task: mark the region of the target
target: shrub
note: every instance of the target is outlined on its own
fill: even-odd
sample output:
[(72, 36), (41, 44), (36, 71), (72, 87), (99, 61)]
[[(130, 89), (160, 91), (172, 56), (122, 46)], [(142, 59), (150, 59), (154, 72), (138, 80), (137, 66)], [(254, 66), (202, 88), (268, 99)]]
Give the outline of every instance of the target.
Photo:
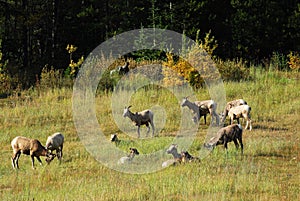
[(300, 57), (298, 53), (299, 52), (291, 52), (287, 55), (289, 59), (288, 64), (290, 68), (291, 69), (297, 71), (300, 69)]
[(287, 66), (287, 62), (288, 64), (286, 56), (280, 53), (274, 52), (273, 51), (272, 57), (270, 59), (270, 63), (269, 70), (283, 70), (287, 69), (288, 65)]
[(216, 60), (216, 64), (219, 71), (221, 75), (223, 80), (228, 81), (239, 81), (246, 80), (250, 79), (250, 68), (248, 68), (246, 62), (245, 63), (242, 59), (230, 60), (223, 61), (219, 59), (220, 60)]
[(60, 70), (56, 70), (52, 67), (50, 68), (46, 65), (42, 70), (40, 77), (40, 79), (37, 78), (37, 87), (41, 90), (53, 89), (58, 88), (64, 87), (68, 86), (68, 83), (70, 84), (72, 84), (70, 80), (69, 82), (67, 78), (63, 78), (62, 73)]

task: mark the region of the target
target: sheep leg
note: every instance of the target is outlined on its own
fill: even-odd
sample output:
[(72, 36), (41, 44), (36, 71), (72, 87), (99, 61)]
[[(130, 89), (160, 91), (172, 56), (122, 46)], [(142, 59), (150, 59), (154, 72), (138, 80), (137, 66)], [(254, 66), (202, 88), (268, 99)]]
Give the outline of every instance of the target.
[(32, 169), (35, 169), (34, 164), (34, 157), (35, 156), (31, 155), (32, 167)]
[(247, 129), (250, 124), (249, 130), (251, 131), (252, 130), (251, 119), (247, 118), (245, 130)]
[(202, 116), (204, 116), (204, 122), (206, 126), (206, 114)]
[(247, 119), (245, 129), (246, 131), (248, 127), (248, 123), (249, 123)]
[(41, 166), (42, 164), (42, 162), (39, 156), (36, 156), (36, 157), (39, 162)]
[(137, 129), (138, 137), (139, 139), (140, 137), (140, 126), (138, 126), (138, 131)]
[(13, 169), (15, 169), (15, 162), (13, 157), (11, 158), (12, 164)]
[(12, 158), (12, 165), (15, 170), (15, 168), (19, 169), (18, 161), (21, 154), (22, 153), (18, 152), (14, 154)]
[(152, 137), (154, 137), (155, 127), (154, 128), (154, 123), (152, 122), (150, 122), (152, 129)]
[[(63, 145), (61, 145), (61, 147), (59, 149), (59, 155), (58, 159), (61, 161), (63, 155), (62, 148), (63, 150)], [(57, 155), (58, 155), (58, 154), (57, 153)]]
[(216, 126), (219, 126), (220, 122), (219, 116), (214, 112), (214, 114), (216, 121)]
[(223, 115), (225, 116), (223, 116), (221, 121), (223, 122), (221, 123), (225, 123), (226, 118), (228, 114), (228, 112), (229, 111), (225, 110)]
[(250, 130), (249, 128), (250, 132), (252, 130), (251, 117), (250, 113), (248, 113), (248, 119), (250, 126)]
[(224, 145), (224, 147), (226, 151), (226, 155), (228, 155), (228, 149), (227, 142), (225, 142)]
[(241, 153), (243, 156), (243, 144), (241, 136), (240, 138), (239, 136), (238, 140), (240, 144), (241, 148)]
[(237, 140), (238, 139), (234, 139), (233, 141), (236, 147), (237, 150), (239, 148), (239, 144)]
[(149, 124), (146, 125), (147, 129), (147, 133), (146, 136), (147, 138), (150, 131), (150, 127)]

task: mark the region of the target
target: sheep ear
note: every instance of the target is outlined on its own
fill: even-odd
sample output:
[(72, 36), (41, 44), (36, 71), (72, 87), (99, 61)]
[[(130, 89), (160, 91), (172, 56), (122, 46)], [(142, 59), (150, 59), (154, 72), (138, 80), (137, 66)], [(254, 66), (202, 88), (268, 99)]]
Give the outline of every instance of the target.
[(128, 109), (132, 107), (132, 105), (131, 105), (127, 107), (129, 108)]

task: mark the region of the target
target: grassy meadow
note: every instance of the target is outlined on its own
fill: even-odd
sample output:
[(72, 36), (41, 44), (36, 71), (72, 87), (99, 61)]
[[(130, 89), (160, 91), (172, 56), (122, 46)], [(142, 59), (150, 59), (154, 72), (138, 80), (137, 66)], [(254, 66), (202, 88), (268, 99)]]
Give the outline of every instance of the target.
[[(227, 158), (223, 146), (219, 146), (199, 163), (180, 164), (153, 173), (141, 174), (126, 174), (106, 167), (88, 153), (78, 137), (73, 121), (72, 106), (72, 89), (67, 88), (43, 90), (32, 89), (24, 91), (19, 95), (0, 100), (0, 153), (2, 157), (0, 165), (0, 200), (133, 200), (266, 200), (300, 200), (300, 135), (298, 129), (300, 117), (300, 73), (269, 71), (251, 68), (252, 79), (248, 81), (224, 83), (227, 100), (242, 98), (252, 107), (252, 119), (253, 131), (244, 131), (243, 139), (244, 143), (244, 156), (240, 157), (240, 150), (236, 150), (233, 143), (229, 143), (229, 153)], [(123, 119), (124, 124), (129, 124), (128, 136), (122, 133), (113, 119), (111, 104), (111, 93), (105, 94), (98, 94), (95, 99), (97, 116), (101, 129), (108, 139), (110, 134), (118, 132), (122, 142), (117, 146), (124, 151), (133, 146), (137, 148), (141, 154), (150, 153), (168, 146), (172, 141), (181, 121), (176, 112), (181, 110), (178, 100), (169, 92), (164, 90), (139, 90), (131, 97), (132, 110), (137, 111), (153, 105), (158, 105), (157, 110), (164, 108), (164, 112), (160, 113), (166, 120), (162, 122), (156, 118), (158, 136), (148, 140), (136, 139), (136, 127), (131, 124), (129, 119)], [(49, 166), (43, 161), (44, 165), (40, 166), (36, 160), (36, 169), (32, 170), (29, 156), (21, 155), (19, 162), (20, 169), (16, 171), (12, 169), (11, 160), (12, 151), (10, 143), (13, 138), (19, 135), (39, 139), (44, 145), (48, 135), (61, 131), (65, 136), (63, 163), (59, 164), (56, 158)], [(189, 151), (193, 155), (197, 155), (204, 141), (208, 127), (201, 119), (199, 128)], [(201, 89), (195, 93), (199, 100), (209, 99), (209, 95), (206, 89)], [(121, 109), (125, 105), (120, 97)], [(141, 133), (145, 133), (145, 127), (141, 127)]]

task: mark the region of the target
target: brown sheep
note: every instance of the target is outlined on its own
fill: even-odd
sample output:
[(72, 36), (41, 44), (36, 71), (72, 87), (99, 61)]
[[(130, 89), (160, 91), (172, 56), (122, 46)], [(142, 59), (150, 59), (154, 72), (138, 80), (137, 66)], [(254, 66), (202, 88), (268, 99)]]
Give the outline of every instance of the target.
[(46, 145), (45, 147), (48, 151), (49, 149), (51, 154), (53, 150), (56, 150), (56, 154), (59, 161), (61, 162), (61, 161), (63, 154), (63, 153), (64, 135), (58, 132), (57, 132), (47, 138)]
[(241, 99), (237, 99), (235, 100), (234, 100), (227, 102), (226, 106), (223, 112), (220, 116), (221, 116), (221, 122), (223, 122), (224, 123), (230, 109), (237, 106), (243, 105), (247, 105), (247, 102), (245, 100)]
[(217, 134), (215, 137), (211, 138), (209, 142), (204, 144), (204, 148), (205, 147), (209, 149), (213, 149), (215, 146), (220, 145), (224, 145), (225, 150), (226, 148), (226, 153), (228, 153), (228, 149), (227, 144), (232, 141), (233, 141), (237, 149), (239, 148), (239, 143), (241, 147), (241, 153), (243, 156), (243, 148), (242, 135), (243, 131), (241, 125), (239, 124), (234, 124), (226, 127), (221, 128), (217, 133)]
[(148, 128), (147, 132), (147, 136), (148, 136), (150, 129), (149, 123), (151, 124), (152, 130), (152, 137), (154, 137), (154, 129), (155, 131), (153, 120), (153, 116), (154, 116), (152, 111), (148, 109), (140, 112), (133, 113), (128, 109), (132, 106), (127, 106), (129, 107), (125, 107), (123, 114), (123, 117), (129, 117), (135, 124), (138, 128), (137, 132), (138, 134), (138, 139), (140, 136), (140, 126), (142, 125), (146, 125), (147, 129)]
[(20, 136), (14, 138), (11, 142), (11, 144), (13, 151), (12, 161), (12, 165), (14, 169), (19, 169), (18, 161), (21, 154), (22, 153), (26, 155), (31, 155), (32, 167), (34, 169), (34, 158), (35, 156), (41, 165), (42, 165), (42, 160), (41, 162), (40, 156), (47, 156), (46, 160), (48, 163), (52, 160), (53, 160), (56, 155), (54, 154), (48, 153), (45, 147), (36, 139), (32, 139)]

